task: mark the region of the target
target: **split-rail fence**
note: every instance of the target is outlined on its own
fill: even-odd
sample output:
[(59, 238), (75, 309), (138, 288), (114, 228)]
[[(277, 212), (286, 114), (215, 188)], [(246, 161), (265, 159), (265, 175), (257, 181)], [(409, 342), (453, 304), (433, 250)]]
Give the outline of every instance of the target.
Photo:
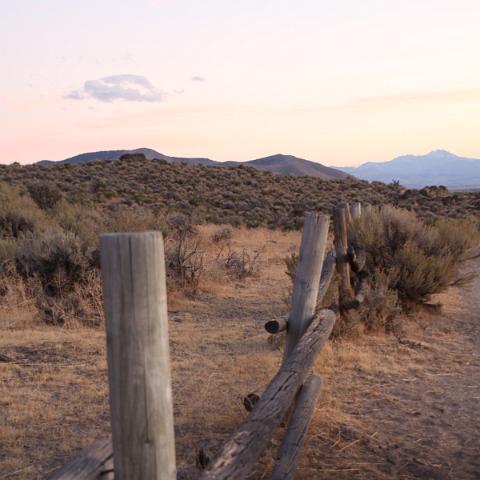
[[(112, 431), (112, 438), (99, 438), (68, 463), (50, 476), (49, 480), (173, 480), (177, 478), (169, 351), (166, 282), (163, 240), (160, 232), (106, 234), (101, 236), (101, 264), (106, 324), (109, 391)], [(306, 213), (297, 265), (295, 272), (290, 314), (287, 319), (273, 320), (265, 324), (266, 331), (273, 334), (286, 331), (286, 341), (282, 364), (276, 374), (260, 396), (253, 393), (246, 396), (244, 402), (249, 413), (246, 419), (199, 476), (203, 480), (231, 480), (247, 478), (261, 454), (268, 446), (275, 430), (289, 414), (287, 427), (271, 477), (275, 480), (294, 478), (322, 382), (319, 376), (308, 374), (316, 356), (331, 336), (338, 313), (358, 306), (363, 301), (362, 280), (352, 284), (351, 271), (360, 272), (365, 264), (365, 252), (348, 247), (347, 231), (350, 221), (361, 216), (362, 204), (356, 203), (350, 206), (344, 203), (333, 211), (334, 244), (331, 250), (327, 252), (329, 217), (316, 213)], [(325, 309), (322, 304), (336, 269), (338, 275), (339, 301)]]

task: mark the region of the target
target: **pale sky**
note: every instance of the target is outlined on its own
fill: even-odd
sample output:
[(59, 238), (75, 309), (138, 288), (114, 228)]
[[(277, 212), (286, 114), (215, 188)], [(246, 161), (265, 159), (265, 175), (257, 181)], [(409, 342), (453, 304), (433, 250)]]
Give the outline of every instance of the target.
[(207, 156), (216, 160), (248, 160), (276, 153), (291, 154), (328, 165), (356, 165), (366, 161), (383, 161), (405, 153), (422, 154), (435, 149), (446, 149), (465, 156), (480, 158), (480, 0), (132, 0), (0, 0), (0, 163), (27, 163), (43, 159), (60, 159), (87, 151), (149, 147), (171, 156)]

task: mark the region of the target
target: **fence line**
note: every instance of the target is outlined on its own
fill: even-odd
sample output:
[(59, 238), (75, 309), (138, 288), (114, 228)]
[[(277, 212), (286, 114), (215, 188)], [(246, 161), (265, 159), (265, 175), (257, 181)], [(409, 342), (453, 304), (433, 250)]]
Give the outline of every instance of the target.
[[(168, 340), (164, 255), (162, 235), (157, 232), (110, 234), (101, 236), (101, 260), (106, 320), (108, 361), (113, 444), (109, 438), (98, 439), (71, 461), (52, 475), (49, 480), (111, 480), (171, 480), (175, 478), (175, 447)], [(243, 402), (250, 413), (203, 473), (202, 480), (243, 479), (251, 472), (258, 458), (269, 444), (274, 431), (290, 410), (291, 414), (273, 473), (273, 480), (293, 479), (321, 385), (321, 378), (307, 375), (317, 354), (328, 340), (336, 320), (337, 305), (322, 309), (323, 299), (331, 283), (336, 266), (339, 283), (339, 312), (360, 306), (364, 296), (362, 292), (364, 275), (360, 275), (365, 263), (365, 253), (348, 247), (348, 225), (362, 215), (361, 203), (342, 205), (333, 211), (334, 249), (325, 255), (329, 223), (328, 216), (306, 213), (298, 263), (295, 273), (291, 311), (288, 319), (272, 320), (264, 326), (269, 333), (286, 332), (286, 346), (281, 367), (260, 396), (250, 393)]]

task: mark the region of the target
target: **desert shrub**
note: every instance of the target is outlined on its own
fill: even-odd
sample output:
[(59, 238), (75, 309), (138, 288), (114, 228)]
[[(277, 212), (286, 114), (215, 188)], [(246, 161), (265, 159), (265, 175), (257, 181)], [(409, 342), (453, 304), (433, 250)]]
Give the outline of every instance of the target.
[(74, 284), (83, 281), (85, 272), (93, 266), (93, 249), (88, 245), (82, 243), (78, 236), (71, 232), (67, 232), (57, 229), (53, 229), (46, 232), (41, 236), (29, 236), (18, 241), (16, 256), (17, 271), (25, 277), (34, 276), (38, 277), (46, 288), (70, 289)]
[(31, 197), (40, 208), (44, 210), (48, 210), (54, 208), (59, 201), (60, 201), (62, 197), (62, 193), (58, 187), (54, 183), (47, 181), (38, 181), (36, 182), (27, 184), (27, 189)]
[(152, 210), (141, 207), (138, 207), (134, 209), (119, 209), (112, 212), (105, 220), (107, 232), (130, 232), (156, 230), (165, 231), (165, 224), (162, 218), (154, 214)]
[(262, 252), (261, 250), (248, 251), (246, 248), (239, 251), (228, 249), (223, 259), (223, 263), (227, 273), (235, 278), (240, 279), (256, 275), (258, 271)]
[(0, 238), (18, 238), (24, 235), (38, 230), (48, 222), (45, 215), (32, 200), (28, 195), (22, 195), (18, 190), (0, 182)]
[(360, 219), (353, 222), (349, 232), (349, 241), (352, 245), (364, 248), (367, 255), (366, 267), (371, 279), (375, 279), (379, 272), (389, 272), (388, 281), (388, 288), (396, 292), (404, 307), (427, 303), (430, 299), (431, 295), (443, 291), (459, 277), (459, 269), (474, 241), (470, 230), (464, 223), (451, 220), (444, 220), (431, 224), (427, 224), (412, 212), (386, 206), (381, 209), (375, 208), (369, 213), (364, 214)]
[(396, 332), (397, 326), (398, 315), (401, 311), (401, 306), (399, 300), (397, 291), (389, 287), (395, 280), (396, 272), (386, 272), (379, 270), (375, 270), (369, 282), (365, 284), (364, 292), (365, 296), (365, 301), (360, 305), (358, 309), (347, 311), (336, 323), (334, 329), (334, 335), (339, 336), (357, 334), (363, 332), (379, 331)]
[(0, 274), (4, 273), (2, 272), (2, 266), (5, 262), (14, 260), (16, 255), (17, 247), (17, 241), (12, 238), (0, 239)]
[(213, 243), (222, 243), (227, 242), (231, 240), (233, 235), (233, 230), (230, 226), (226, 226), (220, 228), (214, 232), (211, 238)]
[(84, 314), (81, 297), (78, 293), (79, 287), (87, 285), (89, 276), (94, 269), (95, 263), (95, 250), (89, 245), (85, 243), (74, 233), (55, 228), (45, 232), (40, 236), (30, 236), (23, 238), (18, 241), (15, 259), (17, 272), (27, 281), (34, 280), (30, 293), (36, 300), (37, 309), (47, 323), (65, 324), (67, 318), (76, 318), (81, 319)]
[(449, 193), (446, 189), (429, 187), (422, 190), (405, 190), (397, 184), (386, 185), (380, 182), (367, 182), (356, 179), (328, 181), (305, 176), (285, 175), (275, 175), (248, 167), (240, 169), (187, 165), (179, 163), (161, 164), (157, 161), (150, 161), (139, 155), (134, 158), (128, 157), (118, 162), (95, 162), (91, 164), (43, 167), (38, 165), (14, 166), (0, 166), (0, 180), (25, 188), (37, 177), (61, 190), (64, 197), (70, 201), (97, 202), (104, 208), (121, 204), (129, 206), (177, 211), (191, 217), (197, 212), (195, 222), (202, 223), (208, 221), (223, 224), (258, 226), (263, 225), (273, 228), (298, 229), (302, 227), (303, 214), (307, 210), (319, 210), (327, 214), (334, 205), (344, 201), (359, 201), (374, 204), (393, 204), (413, 210), (422, 217), (433, 216), (447, 216), (465, 218), (469, 215), (478, 215), (480, 206), (476, 192)]
[(105, 216), (95, 209), (91, 207), (81, 204), (72, 204), (62, 200), (60, 201), (52, 212), (52, 216), (56, 224), (60, 226), (63, 231), (73, 233), (86, 245), (93, 249), (98, 249), (98, 244), (99, 234), (106, 231), (106, 227)]
[(178, 213), (169, 215), (166, 220), (167, 228), (167, 236), (165, 252), (167, 272), (168, 277), (178, 286), (191, 295), (195, 295), (199, 287), (201, 278), (204, 273), (204, 253), (201, 248), (201, 244), (197, 229), (193, 226), (189, 217)]

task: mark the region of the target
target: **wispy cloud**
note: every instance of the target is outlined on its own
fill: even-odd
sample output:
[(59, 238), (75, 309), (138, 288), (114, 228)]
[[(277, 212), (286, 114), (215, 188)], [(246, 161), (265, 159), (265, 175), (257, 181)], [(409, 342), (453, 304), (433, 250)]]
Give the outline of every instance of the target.
[(357, 112), (376, 111), (384, 109), (416, 107), (427, 105), (442, 105), (446, 104), (480, 102), (480, 89), (465, 89), (463, 90), (433, 91), (431, 92), (412, 92), (396, 93), (388, 95), (370, 96), (359, 97), (351, 99), (343, 103), (338, 103), (302, 106), (282, 107), (268, 108), (269, 112), (290, 114), (295, 113), (301, 113), (342, 112)]
[(63, 96), (67, 99), (81, 100), (87, 98), (92, 98), (104, 102), (111, 102), (117, 100), (121, 100), (133, 102), (159, 102), (164, 100), (165, 94), (159, 90), (144, 76), (128, 74), (106, 76), (97, 80), (87, 80), (81, 89), (72, 91)]
[(429, 102), (459, 102), (476, 100), (480, 99), (480, 89), (466, 89), (462, 90), (458, 90), (406, 93), (402, 93), (379, 96), (371, 96), (359, 98), (350, 103), (354, 106), (380, 104), (408, 104)]
[(191, 79), (191, 81), (198, 82), (205, 82), (206, 80), (206, 78), (201, 76), (192, 76)]

